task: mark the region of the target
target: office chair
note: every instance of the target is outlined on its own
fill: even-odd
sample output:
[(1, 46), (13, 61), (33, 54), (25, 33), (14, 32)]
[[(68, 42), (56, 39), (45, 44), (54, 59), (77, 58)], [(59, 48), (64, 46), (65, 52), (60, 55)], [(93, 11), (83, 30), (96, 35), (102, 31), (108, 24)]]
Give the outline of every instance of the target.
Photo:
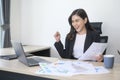
[[(100, 36), (100, 43), (107, 43), (108, 41), (108, 36)], [(103, 55), (107, 54), (106, 53), (106, 48), (105, 51), (104, 50)]]
[[(99, 33), (97, 34), (102, 34), (102, 28), (101, 30), (102, 26), (102, 22), (90, 22), (90, 25)], [(100, 43), (107, 43), (108, 41), (108, 36), (100, 36)], [(106, 48), (103, 53), (104, 56), (106, 53)], [(103, 60), (102, 61), (103, 63)]]
[(108, 41), (108, 36), (100, 36), (100, 42), (103, 43), (107, 43)]
[(99, 33), (97, 34), (102, 34), (101, 25), (102, 27), (102, 22), (90, 22), (90, 25)]

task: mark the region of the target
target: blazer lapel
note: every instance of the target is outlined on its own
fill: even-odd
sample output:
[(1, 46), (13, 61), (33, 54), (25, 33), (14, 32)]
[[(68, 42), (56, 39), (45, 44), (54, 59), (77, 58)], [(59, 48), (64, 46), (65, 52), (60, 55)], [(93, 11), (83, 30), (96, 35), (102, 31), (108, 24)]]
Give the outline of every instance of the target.
[(84, 52), (87, 50), (92, 43), (92, 37), (90, 36), (92, 36), (90, 32), (91, 31), (87, 31), (85, 42), (84, 47)]

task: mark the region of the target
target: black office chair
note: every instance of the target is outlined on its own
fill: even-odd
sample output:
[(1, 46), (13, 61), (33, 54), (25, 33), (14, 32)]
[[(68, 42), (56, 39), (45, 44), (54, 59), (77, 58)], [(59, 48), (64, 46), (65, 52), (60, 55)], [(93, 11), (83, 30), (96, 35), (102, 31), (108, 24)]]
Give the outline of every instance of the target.
[(90, 22), (90, 25), (99, 33), (97, 34), (102, 34), (102, 29), (101, 31), (102, 26), (102, 22)]
[(103, 43), (107, 43), (108, 41), (108, 36), (100, 36), (100, 42)]
[[(102, 26), (102, 22), (90, 22), (90, 25), (99, 33), (97, 34), (102, 34), (102, 28), (101, 30)], [(108, 41), (108, 36), (100, 36), (100, 43), (107, 43)], [(106, 50), (108, 49), (105, 49), (103, 53), (104, 56), (106, 54)], [(102, 62), (103, 62), (103, 61), (102, 60)]]
[[(108, 41), (108, 36), (100, 36), (100, 43), (107, 43)], [(103, 55), (107, 54), (106, 53), (106, 48), (105, 51), (104, 50)]]

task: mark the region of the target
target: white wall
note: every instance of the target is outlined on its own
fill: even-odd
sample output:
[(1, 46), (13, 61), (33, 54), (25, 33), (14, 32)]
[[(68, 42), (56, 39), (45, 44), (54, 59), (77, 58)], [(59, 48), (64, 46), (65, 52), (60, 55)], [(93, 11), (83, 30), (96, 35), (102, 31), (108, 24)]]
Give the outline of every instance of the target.
[(11, 29), (11, 38), (14, 40), (21, 40), (21, 23), (22, 25), (21, 20), (21, 15), (22, 17), (21, 12), (21, 1), (19, 0), (11, 0), (11, 11), (10, 16), (11, 14), (10, 19), (11, 23), (10, 21), (11, 25), (10, 24)]
[[(52, 56), (58, 56), (57, 52), (53, 45), (55, 41), (53, 36), (56, 31), (59, 31), (61, 34), (61, 39), (64, 44), (65, 37), (68, 32), (70, 28), (69, 24), (68, 23), (68, 18), (71, 13), (74, 9), (80, 8), (84, 8), (88, 14), (89, 18), (91, 22), (96, 22), (98, 21), (103, 22), (102, 28), (103, 34), (104, 35), (108, 35), (109, 37), (109, 43), (107, 51), (107, 54), (114, 54), (117, 56), (119, 56), (115, 59), (119, 62), (120, 62), (120, 56), (117, 55), (116, 49), (119, 49), (120, 51), (120, 46), (119, 42), (120, 36), (119, 37), (120, 32), (117, 30), (120, 30), (120, 19), (120, 11), (119, 6), (120, 0), (78, 0), (12, 0), (12, 15), (10, 16), (14, 17), (11, 22), (12, 27), (12, 31), (13, 39), (17, 39), (21, 40), (23, 44), (42, 45), (51, 46), (52, 51), (51, 49)], [(19, 7), (18, 8), (18, 9), (15, 8)]]

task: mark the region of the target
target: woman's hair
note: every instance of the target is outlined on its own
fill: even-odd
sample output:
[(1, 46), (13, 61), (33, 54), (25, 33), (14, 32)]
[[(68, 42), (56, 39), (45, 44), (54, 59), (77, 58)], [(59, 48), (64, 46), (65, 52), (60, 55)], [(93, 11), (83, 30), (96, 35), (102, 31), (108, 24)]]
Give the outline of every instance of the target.
[(74, 10), (70, 16), (69, 15), (68, 21), (71, 27), (70, 32), (68, 34), (67, 38), (71, 40), (73, 39), (75, 35), (73, 34), (77, 32), (76, 31), (72, 25), (72, 16), (76, 15), (82, 18), (83, 19), (87, 18), (87, 22), (86, 22), (85, 26), (87, 30), (94, 30), (91, 26), (89, 22), (89, 20), (87, 14), (84, 9), (78, 9)]

